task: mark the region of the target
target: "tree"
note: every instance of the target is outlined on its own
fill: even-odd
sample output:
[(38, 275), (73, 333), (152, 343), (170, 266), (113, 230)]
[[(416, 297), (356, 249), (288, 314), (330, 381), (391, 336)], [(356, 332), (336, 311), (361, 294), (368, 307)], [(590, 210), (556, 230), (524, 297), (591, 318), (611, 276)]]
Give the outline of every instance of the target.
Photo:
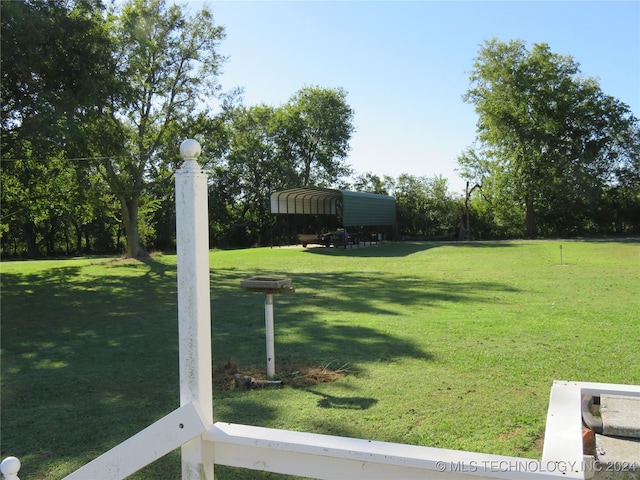
[(351, 170), (345, 160), (349, 150), (349, 141), (354, 130), (352, 122), (354, 113), (346, 102), (346, 91), (340, 88), (330, 89), (315, 87), (304, 87), (291, 97), (288, 103), (279, 109), (275, 119), (275, 133), (281, 161), (293, 164), (299, 178), (297, 186), (332, 186), (343, 177), (350, 174)]
[(102, 23), (101, 2), (88, 0), (51, 0), (46, 2), (2, 2), (0, 6), (2, 13), (2, 83), (2, 134), (3, 156), (8, 152), (23, 153), (19, 150), (28, 141), (30, 149), (43, 159), (52, 147), (58, 150), (64, 147), (79, 134), (79, 128), (107, 97), (107, 91), (117, 91), (118, 80), (114, 77), (108, 39)]
[(354, 183), (353, 187), (356, 191), (369, 193), (389, 195), (388, 190), (394, 183), (393, 179), (386, 177), (382, 179), (377, 175), (371, 172), (366, 172), (366, 173), (358, 175), (354, 178)]
[(350, 135), (353, 129), (351, 122), (353, 113), (346, 103), (344, 91), (316, 87), (299, 90), (284, 106), (276, 107), (264, 105), (250, 106), (234, 105), (237, 98), (228, 98), (220, 118), (225, 127), (218, 136), (225, 139), (218, 148), (220, 160), (210, 173), (214, 179), (210, 192), (212, 207), (218, 213), (213, 230), (215, 240), (240, 245), (266, 244), (276, 219), (270, 214), (270, 194), (277, 190), (312, 184), (323, 186), (334, 185), (350, 171), (345, 161)]
[(517, 237), (522, 235), (522, 226), (525, 222), (525, 210), (523, 204), (514, 200), (517, 196), (509, 180), (508, 171), (504, 162), (493, 152), (484, 145), (480, 144), (467, 148), (458, 158), (461, 177), (476, 181), (481, 187), (471, 192), (471, 197), (466, 199), (466, 205), (470, 218), (469, 231), (465, 233), (475, 238), (494, 238)]
[(114, 76), (108, 39), (102, 18), (101, 2), (88, 0), (51, 0), (46, 2), (1, 2), (1, 72), (2, 119), (1, 150), (2, 203), (4, 211), (0, 229), (14, 238), (22, 234), (28, 257), (34, 257), (38, 250), (38, 237), (46, 236), (46, 250), (54, 248), (52, 241), (61, 225), (63, 214), (78, 203), (78, 185), (73, 183), (82, 165), (68, 159), (85, 157), (83, 126), (99, 116), (99, 106), (106, 101), (107, 93), (116, 94), (119, 80)]
[(396, 199), (400, 234), (404, 236), (413, 236), (421, 238), (453, 237), (459, 224), (459, 202), (453, 198), (449, 192), (446, 178), (435, 176), (431, 178), (422, 176), (418, 177), (406, 174), (401, 174), (395, 183), (393, 193)]
[(242, 226), (242, 234), (250, 239), (252, 244), (264, 244), (265, 238), (261, 238), (268, 232), (271, 219), (269, 197), (276, 190), (289, 187), (296, 177), (292, 165), (279, 159), (273, 131), (276, 108), (264, 105), (236, 108), (232, 114), (229, 129), (231, 143), (229, 152), (226, 158), (226, 170), (227, 185), (233, 185), (233, 198), (237, 221), (237, 225)]
[[(567, 228), (579, 221), (575, 213), (583, 214), (598, 202), (604, 187), (620, 179), (615, 177), (623, 165), (628, 165), (638, 152), (631, 139), (637, 136), (638, 122), (625, 104), (603, 93), (595, 79), (581, 77), (579, 67), (572, 57), (554, 54), (546, 44), (535, 44), (530, 52), (522, 41), (501, 42), (495, 39), (486, 42), (480, 50), (470, 78), (471, 86), (464, 97), (467, 102), (474, 104), (478, 116), (478, 139), (488, 155), (479, 169), (493, 177), (494, 186), (524, 208), (526, 235), (536, 235), (539, 220), (549, 231)], [(464, 155), (459, 162), (469, 171), (471, 155)], [(551, 225), (564, 215), (563, 225)]]
[(101, 162), (100, 171), (121, 203), (122, 217), (126, 232), (126, 257), (137, 257), (146, 253), (140, 244), (138, 225), (142, 194), (153, 182), (164, 181), (172, 172), (162, 166), (178, 157), (177, 139), (169, 137), (177, 123), (188, 123), (196, 114), (200, 105), (217, 91), (216, 79), (222, 58), (217, 51), (218, 43), (223, 37), (223, 28), (215, 26), (210, 12), (205, 8), (187, 19), (180, 8), (174, 5), (167, 8), (163, 0), (132, 0), (123, 6), (118, 16), (112, 16), (112, 41), (116, 48), (115, 55), (118, 60), (116, 75), (126, 80), (128, 88), (124, 95), (112, 98), (104, 107), (102, 121), (93, 126), (93, 151), (96, 156), (107, 157)]

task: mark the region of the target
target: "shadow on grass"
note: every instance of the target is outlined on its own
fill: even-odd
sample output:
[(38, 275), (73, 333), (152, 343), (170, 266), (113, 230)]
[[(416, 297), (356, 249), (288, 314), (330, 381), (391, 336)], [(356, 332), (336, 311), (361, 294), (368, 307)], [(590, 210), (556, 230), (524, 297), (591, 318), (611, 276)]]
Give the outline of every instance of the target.
[[(337, 272), (333, 273), (310, 273), (293, 277), (296, 294), (274, 296), (274, 317), (276, 333), (276, 356), (290, 363), (302, 361), (370, 362), (403, 357), (432, 360), (432, 354), (424, 350), (407, 335), (398, 336), (389, 332), (384, 323), (396, 316), (395, 322), (402, 323), (406, 308), (424, 308), (445, 303), (472, 302), (476, 304), (488, 302), (495, 303), (495, 292), (513, 292), (518, 290), (511, 286), (487, 281), (465, 282), (434, 280), (425, 283), (423, 279), (411, 277), (396, 277), (391, 281), (387, 277), (368, 272)], [(250, 293), (237, 288), (228, 288), (219, 296), (214, 296), (213, 303), (214, 354), (219, 362), (232, 357), (242, 364), (262, 362), (264, 355), (264, 294)], [(215, 272), (218, 284), (239, 285), (241, 278), (235, 271), (219, 270)], [(288, 276), (286, 272), (257, 271), (256, 275)], [(375, 321), (383, 316), (382, 324)]]
[(319, 255), (361, 257), (378, 257), (383, 258), (404, 257), (432, 249), (447, 246), (453, 247), (494, 248), (501, 248), (516, 247), (520, 245), (508, 242), (492, 241), (476, 241), (472, 242), (462, 241), (433, 242), (425, 241), (403, 241), (397, 242), (363, 245), (359, 247), (355, 246), (351, 246), (347, 248), (339, 248), (319, 246), (315, 246), (302, 250), (306, 253)]
[[(102, 453), (176, 408), (179, 404), (175, 268), (158, 262), (126, 264), (87, 265), (52, 267), (37, 273), (2, 273), (2, 455), (16, 455), (22, 459), (21, 478), (43, 478), (53, 462), (69, 459), (80, 462), (74, 468)], [(60, 478), (71, 472), (58, 467), (59, 473), (46, 478)]]
[(340, 409), (363, 410), (369, 409), (377, 403), (377, 399), (372, 398), (356, 397), (351, 396), (343, 397), (334, 396), (308, 389), (307, 391), (313, 394), (321, 397), (318, 401), (318, 407), (326, 409)]
[[(24, 459), (21, 474), (26, 478), (60, 478), (177, 408), (179, 400), (176, 266), (158, 261), (143, 262), (52, 266), (35, 273), (2, 273), (2, 456), (15, 455)], [(433, 357), (408, 335), (392, 334), (374, 319), (381, 315), (402, 321), (402, 310), (412, 306), (423, 307), (442, 302), (486, 302), (488, 290), (514, 290), (506, 285), (481, 282), (469, 284), (441, 281), (426, 283), (421, 279), (407, 276), (392, 279), (366, 272), (311, 273), (295, 276), (296, 294), (277, 297), (274, 312), (276, 324), (276, 356), (279, 362), (329, 362), (340, 359), (353, 364), (407, 357), (429, 361)], [(214, 363), (231, 357), (243, 364), (264, 363), (264, 295), (243, 291), (238, 283), (249, 274), (245, 269), (213, 269), (212, 274), (212, 320)], [(233, 392), (226, 403), (225, 421), (265, 425), (281, 414), (276, 408), (262, 405), (251, 395)], [(320, 394), (319, 408), (371, 408), (376, 400), (356, 396), (343, 398)], [(174, 471), (176, 460), (175, 456), (147, 468), (140, 478), (170, 478), (166, 471)], [(389, 250), (389, 256), (410, 255), (438, 244), (407, 244)], [(285, 272), (251, 270), (250, 275), (289, 275)], [(376, 248), (345, 251), (365, 254)]]

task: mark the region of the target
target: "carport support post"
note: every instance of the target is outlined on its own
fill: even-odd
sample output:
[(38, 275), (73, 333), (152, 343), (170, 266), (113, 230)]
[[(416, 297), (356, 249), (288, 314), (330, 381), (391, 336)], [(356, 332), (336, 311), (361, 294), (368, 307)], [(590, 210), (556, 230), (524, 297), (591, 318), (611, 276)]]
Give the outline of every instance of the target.
[[(176, 197), (177, 270), (178, 304), (180, 395), (180, 406), (196, 402), (203, 416), (203, 421), (213, 425), (211, 333), (208, 226), (207, 177), (196, 161), (201, 152), (200, 143), (189, 138), (180, 144), (180, 152), (185, 161), (175, 175)], [(200, 436), (181, 446), (183, 480), (214, 480), (213, 449), (204, 442)]]
[(273, 303), (273, 293), (266, 293), (265, 302), (265, 318), (266, 340), (267, 377), (272, 378), (275, 374), (275, 359), (274, 336), (274, 326)]

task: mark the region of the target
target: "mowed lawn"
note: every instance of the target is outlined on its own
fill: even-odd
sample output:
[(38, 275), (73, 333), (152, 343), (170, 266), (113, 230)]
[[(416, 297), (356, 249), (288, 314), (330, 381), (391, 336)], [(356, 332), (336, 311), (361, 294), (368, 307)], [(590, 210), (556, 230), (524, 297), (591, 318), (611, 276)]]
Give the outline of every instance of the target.
[[(349, 372), (334, 382), (312, 386), (214, 391), (215, 420), (377, 440), (536, 458), (540, 458), (550, 389), (554, 379), (629, 384), (640, 384), (640, 243), (636, 241), (513, 241), (460, 243), (395, 243), (352, 249), (267, 248), (210, 252), (214, 366), (233, 360), (248, 371), (265, 370), (264, 295), (240, 289), (240, 280), (254, 276), (290, 277), (296, 293), (274, 297), (276, 372), (291, 372), (304, 366), (341, 368)], [(22, 459), (21, 479), (59, 479), (179, 406), (176, 256), (165, 254), (145, 262), (100, 258), (2, 262), (1, 453)], [(135, 479), (178, 479), (181, 473), (178, 450), (136, 474)], [(216, 467), (217, 479), (276, 478), (280, 476)]]

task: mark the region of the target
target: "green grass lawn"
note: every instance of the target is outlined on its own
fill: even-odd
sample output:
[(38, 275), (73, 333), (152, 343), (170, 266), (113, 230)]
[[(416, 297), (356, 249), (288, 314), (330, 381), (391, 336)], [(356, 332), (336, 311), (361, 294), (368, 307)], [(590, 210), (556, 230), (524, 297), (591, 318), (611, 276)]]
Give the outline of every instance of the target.
[[(301, 365), (344, 367), (350, 372), (335, 382), (305, 387), (252, 390), (215, 390), (214, 413), (216, 420), (320, 433), (533, 458), (540, 458), (550, 388), (554, 379), (631, 384), (640, 383), (640, 242), (515, 241), (462, 243), (396, 243), (357, 249), (270, 248), (210, 252), (214, 366), (233, 360), (246, 370), (265, 369), (264, 295), (240, 289), (240, 280), (253, 276), (284, 276), (292, 278), (296, 293), (274, 297), (276, 371), (291, 371)], [(2, 262), (2, 392), (1, 456), (14, 455), (22, 460), (21, 478), (54, 480), (62, 477), (177, 408), (179, 401), (177, 322), (176, 256), (167, 254), (146, 262), (122, 262), (104, 258)], [(135, 474), (136, 479), (178, 479), (181, 461), (177, 451)], [(216, 466), (217, 479), (247, 478), (246, 472)], [(250, 475), (254, 478), (280, 478), (275, 475)]]

